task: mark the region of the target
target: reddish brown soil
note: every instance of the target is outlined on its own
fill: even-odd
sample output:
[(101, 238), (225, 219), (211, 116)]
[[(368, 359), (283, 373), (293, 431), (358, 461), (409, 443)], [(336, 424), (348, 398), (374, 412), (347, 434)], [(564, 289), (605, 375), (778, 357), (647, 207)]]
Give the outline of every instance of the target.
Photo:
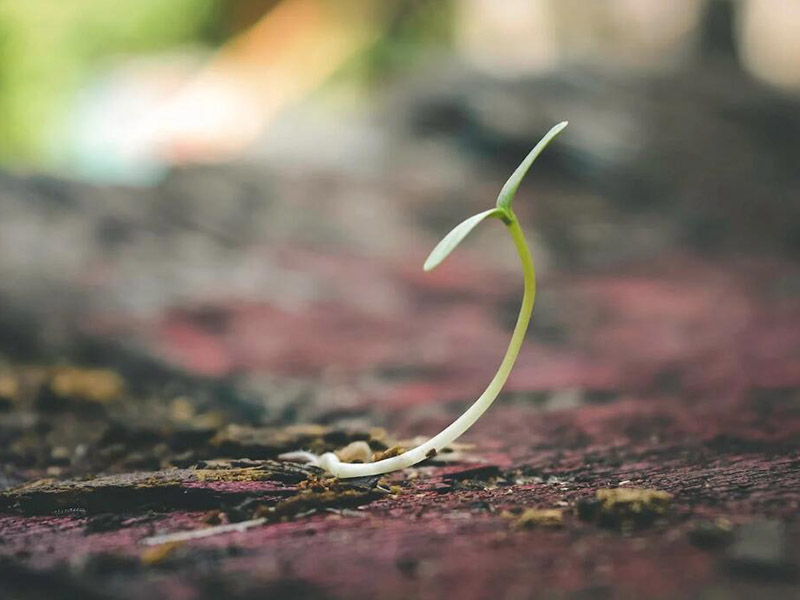
[[(346, 300), (306, 306), (296, 315), (268, 305), (228, 305), (170, 314), (149, 330), (148, 342), (191, 372), (263, 372), (307, 382), (305, 391), (284, 401), (283, 415), (252, 418), (244, 401), (227, 402), (200, 379), (155, 378), (148, 393), (128, 375), (9, 364), (3, 371), (3, 491), (0, 495), (0, 591), (3, 598), (262, 598), (515, 598), (519, 597), (640, 598), (788, 598), (797, 590), (800, 492), (800, 331), (797, 299), (780, 291), (791, 270), (779, 265), (722, 264), (680, 259), (640, 272), (558, 277), (544, 282), (546, 303), (506, 394), (464, 440), (472, 445), (418, 467), (377, 480), (336, 483), (318, 481), (311, 471), (272, 461), (280, 451), (299, 448), (332, 449), (366, 438), (376, 451), (414, 434), (432, 434), (454, 417), (487, 380), (504, 344), (516, 285), (455, 263), (427, 280), (404, 266), (369, 266), (404, 298), (385, 314), (365, 315)], [(268, 520), (258, 527), (153, 549), (141, 543), (148, 536), (261, 517)], [(596, 500), (598, 490), (619, 488), (668, 492), (671, 498), (656, 506), (647, 500), (610, 506)], [(309, 269), (323, 268), (344, 288), (353, 260), (308, 256)], [(561, 526), (518, 521), (528, 508), (561, 509)], [(291, 410), (305, 420), (332, 423), (330, 427), (281, 427)], [(379, 423), (389, 434), (368, 430)]]

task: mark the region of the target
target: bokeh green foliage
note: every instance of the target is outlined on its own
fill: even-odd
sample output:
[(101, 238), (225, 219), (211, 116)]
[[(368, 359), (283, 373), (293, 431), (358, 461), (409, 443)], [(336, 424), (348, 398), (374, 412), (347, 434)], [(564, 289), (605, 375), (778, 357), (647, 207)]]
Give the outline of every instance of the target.
[(56, 127), (63, 110), (67, 110), (77, 88), (93, 70), (124, 55), (143, 55), (168, 49), (177, 45), (213, 41), (220, 33), (219, 9), (221, 0), (136, 0), (132, 2), (116, 2), (112, 0), (0, 0), (0, 160), (6, 163), (38, 164), (46, 159), (47, 149), (44, 145), (48, 128)]
[(367, 85), (380, 84), (405, 71), (410, 70), (436, 53), (449, 48), (453, 38), (456, 8), (454, 0), (378, 0), (377, 8), (379, 25), (381, 29), (379, 39), (355, 57), (338, 73), (338, 78)]
[[(49, 159), (58, 154), (51, 146), (70, 111), (74, 109), (75, 95), (93, 74), (121, 59), (159, 54), (187, 45), (219, 45), (231, 32), (227, 30), (233, 14), (247, 14), (253, 20), (275, 5), (278, 0), (136, 0), (132, 2), (117, 2), (113, 0), (0, 0), (0, 165), (48, 166)], [(454, 0), (357, 0), (354, 4), (375, 17), (374, 26), (379, 28), (379, 39), (343, 65), (333, 80), (351, 86), (369, 88), (413, 67), (449, 45), (452, 37), (455, 9)], [(331, 5), (339, 10), (338, 0), (331, 0)]]

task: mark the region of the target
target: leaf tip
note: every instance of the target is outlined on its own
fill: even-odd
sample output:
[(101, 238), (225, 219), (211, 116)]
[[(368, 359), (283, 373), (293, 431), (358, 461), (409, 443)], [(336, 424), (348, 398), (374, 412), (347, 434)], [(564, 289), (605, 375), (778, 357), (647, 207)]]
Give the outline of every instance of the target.
[(562, 121), (551, 128), (536, 145), (512, 174), (504, 185), (497, 199), (497, 207), (510, 212), (512, 202), (519, 186), (522, 180), (527, 173), (533, 163), (541, 153), (557, 135), (567, 127), (569, 121)]
[(478, 224), (487, 218), (494, 217), (499, 217), (503, 212), (501, 209), (493, 208), (470, 217), (458, 225), (445, 236), (437, 245), (429, 255), (423, 266), (424, 271), (428, 272), (440, 264), (460, 243)]
[(433, 270), (441, 261), (434, 260), (434, 256), (429, 256), (426, 260), (423, 266), (423, 270), (426, 272)]

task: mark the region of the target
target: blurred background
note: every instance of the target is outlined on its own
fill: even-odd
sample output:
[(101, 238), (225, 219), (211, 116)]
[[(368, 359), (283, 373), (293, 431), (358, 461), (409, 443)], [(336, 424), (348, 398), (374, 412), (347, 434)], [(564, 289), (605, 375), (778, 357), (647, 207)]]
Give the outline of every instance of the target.
[(420, 265), (436, 240), (464, 217), (490, 206), (506, 177), (537, 140), (556, 122), (569, 119), (571, 125), (536, 165), (517, 197), (518, 212), (532, 237), (542, 283), (535, 325), (509, 389), (569, 407), (630, 393), (676, 394), (692, 400), (721, 392), (733, 396), (752, 386), (794, 388), (800, 372), (800, 276), (796, 261), (800, 246), (800, 3), (790, 0), (503, 0), (142, 0), (122, 6), (103, 0), (0, 0), (0, 349), (7, 364), (31, 361), (95, 364), (143, 376), (163, 368), (228, 382), (227, 392), (265, 419), (333, 419), (368, 408), (388, 413), (409, 405), (465, 401), (492, 373), (516, 314), (520, 281), (513, 251), (500, 228), (486, 227), (436, 273), (423, 275)]

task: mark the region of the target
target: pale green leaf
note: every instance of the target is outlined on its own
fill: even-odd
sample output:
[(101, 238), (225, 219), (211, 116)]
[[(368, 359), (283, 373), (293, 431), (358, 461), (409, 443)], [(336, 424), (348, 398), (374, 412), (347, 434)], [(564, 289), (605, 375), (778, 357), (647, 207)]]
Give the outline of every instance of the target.
[(424, 265), (424, 270), (429, 271), (439, 265), (461, 242), (476, 226), (486, 219), (492, 217), (503, 217), (506, 213), (501, 209), (497, 208), (493, 208), (468, 218), (453, 229), (440, 241), (430, 254)]
[(569, 123), (565, 121), (553, 127), (539, 142), (517, 168), (504, 185), (497, 199), (497, 207), (506, 211), (511, 210), (511, 204), (523, 178), (527, 173), (533, 163), (539, 155), (547, 146)]

